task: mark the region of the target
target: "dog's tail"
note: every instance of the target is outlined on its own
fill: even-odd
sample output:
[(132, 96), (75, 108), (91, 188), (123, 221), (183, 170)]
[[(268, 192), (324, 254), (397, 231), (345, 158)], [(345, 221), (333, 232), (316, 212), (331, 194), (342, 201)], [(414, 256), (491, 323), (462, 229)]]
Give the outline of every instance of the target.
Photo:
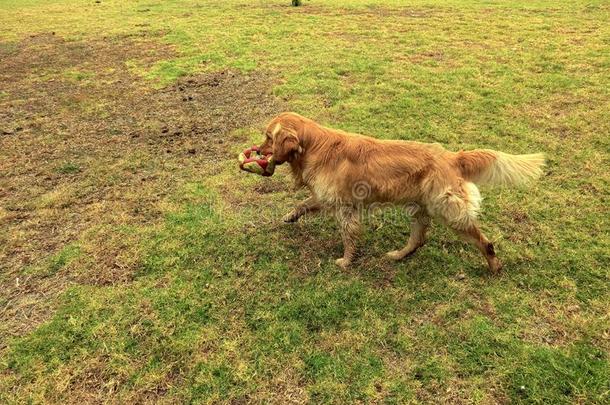
[(497, 151), (484, 149), (464, 151), (456, 153), (453, 158), (453, 164), (461, 173), (463, 177), (467, 180), (480, 185), (517, 185), (526, 183), (541, 176), (543, 167), (545, 163), (545, 156), (541, 153), (517, 155), (513, 155)]

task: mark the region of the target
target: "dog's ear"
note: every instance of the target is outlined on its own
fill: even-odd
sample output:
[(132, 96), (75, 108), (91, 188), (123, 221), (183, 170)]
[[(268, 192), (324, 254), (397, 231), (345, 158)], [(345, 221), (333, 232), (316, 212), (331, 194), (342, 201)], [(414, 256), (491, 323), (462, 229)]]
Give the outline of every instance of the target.
[(302, 151), (296, 131), (290, 128), (286, 128), (278, 124), (273, 132), (273, 152), (274, 160), (279, 164), (292, 161), (298, 153), (301, 153)]

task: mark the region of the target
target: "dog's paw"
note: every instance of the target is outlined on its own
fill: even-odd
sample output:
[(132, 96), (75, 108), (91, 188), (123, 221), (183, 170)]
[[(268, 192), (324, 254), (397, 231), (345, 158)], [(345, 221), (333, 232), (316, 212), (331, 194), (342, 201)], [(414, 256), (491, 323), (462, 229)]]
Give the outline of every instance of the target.
[(292, 223), (296, 222), (299, 218), (300, 217), (296, 214), (297, 213), (293, 211), (287, 214), (282, 217), (282, 221), (285, 223)]
[(390, 259), (393, 260), (397, 261), (402, 259), (406, 256), (399, 250), (395, 250), (393, 251), (387, 252), (385, 256)]
[(341, 268), (343, 269), (347, 269), (350, 266), (351, 262), (351, 261), (344, 258), (340, 258), (335, 260), (335, 264)]
[(500, 260), (495, 257), (490, 261), (488, 262), (489, 266), (490, 272), (495, 275), (500, 273), (503, 267), (503, 265), (500, 261)]

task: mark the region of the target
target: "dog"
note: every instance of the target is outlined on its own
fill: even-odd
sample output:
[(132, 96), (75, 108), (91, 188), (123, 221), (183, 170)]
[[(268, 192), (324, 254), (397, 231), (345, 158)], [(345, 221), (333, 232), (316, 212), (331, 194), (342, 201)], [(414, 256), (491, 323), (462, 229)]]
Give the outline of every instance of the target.
[(312, 120), (291, 112), (285, 112), (272, 119), (265, 131), (265, 141), (260, 145), (262, 154), (272, 154), (277, 165), (288, 162), (297, 187), (306, 187), (312, 194), (283, 218), (286, 223), (295, 222), (305, 214), (325, 208), (333, 208), (337, 217), (344, 248), (344, 256), (336, 260), (336, 264), (345, 269), (354, 261), (357, 241), (361, 230), (359, 209), (375, 204), (416, 205), (420, 208), (413, 215), (410, 236), (404, 248), (386, 253), (390, 259), (399, 260), (411, 255), (424, 244), (431, 218), (439, 220), (457, 233), (461, 238), (477, 247), (484, 256), (492, 273), (498, 273), (502, 266), (492, 244), (477, 226), (477, 216), (480, 210), (481, 196), (476, 185), (517, 185), (526, 183), (541, 176), (545, 160), (543, 153), (513, 155), (488, 149), (454, 152), (444, 149), (441, 145), (399, 140), (382, 140), (321, 126)]

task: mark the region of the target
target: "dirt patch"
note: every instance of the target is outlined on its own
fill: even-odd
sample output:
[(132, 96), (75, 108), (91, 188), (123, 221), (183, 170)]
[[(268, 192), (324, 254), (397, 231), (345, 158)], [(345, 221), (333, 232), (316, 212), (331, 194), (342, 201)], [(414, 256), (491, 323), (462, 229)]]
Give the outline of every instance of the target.
[(136, 59), (142, 63), (148, 65), (155, 61), (171, 56), (175, 53), (170, 46), (160, 44), (145, 36), (139, 38), (121, 39), (107, 39), (92, 41), (68, 41), (52, 33), (42, 33), (40, 34), (32, 35), (18, 43), (5, 43), (0, 46), (2, 73), (1, 78), (3, 82), (17, 82), (29, 76), (48, 74), (78, 67), (96, 69), (107, 67), (116, 67), (125, 61)]
[[(129, 243), (129, 231), (121, 238), (105, 237), (109, 229), (154, 223), (161, 215), (160, 201), (182, 183), (197, 180), (214, 170), (214, 162), (233, 158), (234, 143), (227, 135), (236, 129), (261, 124), (282, 109), (270, 92), (274, 79), (270, 74), (254, 73), (247, 75), (228, 70), (184, 78), (173, 85), (158, 90), (129, 70), (130, 61), (144, 68), (175, 55), (172, 48), (146, 36), (70, 42), (50, 33), (30, 37), (18, 43), (0, 43), (0, 220), (0, 299), (1, 335), (22, 334), (47, 316), (49, 299), (72, 283), (107, 284), (129, 281), (138, 263), (130, 258), (137, 255), (135, 243)], [(25, 273), (47, 261), (65, 246), (76, 241), (82, 244), (77, 262), (92, 264), (76, 275), (68, 263), (57, 266), (53, 274)]]
[(261, 194), (265, 194), (290, 191), (289, 185), (284, 181), (279, 180), (275, 179), (268, 179), (268, 181), (259, 183), (255, 186), (253, 190), (257, 193)]
[(175, 85), (153, 93), (144, 102), (141, 121), (146, 123), (130, 133), (131, 137), (142, 136), (150, 146), (164, 146), (167, 153), (184, 152), (191, 154), (204, 153), (211, 159), (225, 159), (234, 152), (227, 148), (224, 135), (236, 129), (249, 126), (258, 122), (278, 111), (277, 100), (268, 93), (272, 83), (269, 76), (259, 74), (243, 75), (236, 72), (227, 70), (179, 80)]

